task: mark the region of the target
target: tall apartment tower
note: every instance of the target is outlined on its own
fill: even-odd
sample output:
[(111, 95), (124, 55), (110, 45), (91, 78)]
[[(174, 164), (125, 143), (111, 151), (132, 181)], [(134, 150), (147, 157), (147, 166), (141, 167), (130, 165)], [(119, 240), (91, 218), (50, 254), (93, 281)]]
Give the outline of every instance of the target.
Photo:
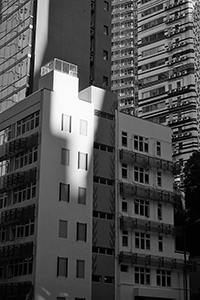
[(172, 299), (181, 300), (190, 298), (184, 298), (184, 291), (188, 293), (189, 290), (185, 284), (184, 265), (183, 254), (176, 252), (175, 246), (174, 229), (174, 206), (176, 205), (177, 197), (173, 191), (173, 169), (171, 139), (171, 129), (166, 126), (159, 125), (137, 117), (132, 116), (122, 113), (118, 113), (117, 149), (118, 153), (116, 165), (118, 177), (118, 190), (116, 208), (117, 213), (116, 218), (117, 231), (116, 255), (117, 259), (116, 263), (117, 299), (136, 300), (142, 299), (147, 300), (160, 299), (158, 300)]
[(79, 91), (92, 84), (106, 89), (110, 89), (110, 30), (111, 18), (110, 14), (111, 6), (111, 0), (84, 0), (80, 1), (76, 0), (59, 0), (59, 2), (54, 0), (0, 0), (0, 104), (0, 112), (6, 109), (25, 98), (25, 97), (38, 89), (38, 82), (41, 66), (55, 58), (68, 61), (79, 66)]
[(128, 113), (134, 115), (135, 113), (135, 109), (138, 104), (138, 94), (137, 71), (137, 1), (129, 0), (113, 0), (112, 3), (112, 48), (111, 46), (112, 66), (111, 68), (112, 72), (111, 76), (112, 86), (112, 91), (118, 94), (119, 106), (120, 110)]
[(176, 1), (141, 1), (138, 5), (138, 40), (139, 48), (138, 53), (139, 105), (139, 116), (159, 123), (168, 125), (172, 128), (173, 134), (172, 138), (174, 159), (181, 162), (187, 160), (192, 153), (199, 148), (199, 91), (199, 59), (200, 51), (199, 44), (200, 32), (199, 28), (200, 24), (199, 13), (200, 5), (199, 1), (178, 0)]
[[(199, 1), (182, 0), (166, 1), (142, 0), (137, 2), (138, 20), (137, 19), (138, 42), (138, 100), (138, 116), (152, 121), (170, 126), (173, 132), (172, 142), (173, 146), (173, 154), (174, 160), (181, 164), (196, 150), (199, 149), (199, 57), (200, 53), (199, 44), (200, 32), (199, 28), (200, 24), (199, 15), (200, 4)], [(120, 1), (119, 9), (126, 5), (129, 5), (130, 1)], [(120, 56), (119, 61), (124, 57)], [(115, 16), (113, 7), (113, 17)], [(131, 50), (134, 51), (133, 45)], [(114, 91), (114, 83), (112, 88)], [(135, 2), (131, 1), (132, 5)]]

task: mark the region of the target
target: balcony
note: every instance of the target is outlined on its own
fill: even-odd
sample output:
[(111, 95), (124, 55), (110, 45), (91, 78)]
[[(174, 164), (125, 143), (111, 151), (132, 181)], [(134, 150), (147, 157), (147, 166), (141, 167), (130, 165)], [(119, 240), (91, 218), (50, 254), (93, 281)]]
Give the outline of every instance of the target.
[(32, 148), (34, 146), (38, 144), (38, 133), (36, 133), (32, 135), (25, 138), (23, 138), (17, 139), (7, 143), (0, 146), (0, 161), (2, 161), (12, 157), (13, 156), (25, 150), (26, 149)]
[(121, 195), (126, 196), (135, 196), (143, 198), (143, 199), (157, 201), (161, 201), (165, 203), (170, 203), (174, 205), (178, 204), (178, 202), (180, 199), (180, 195), (174, 193), (170, 191), (156, 189), (152, 187), (151, 188), (146, 185), (142, 185), (134, 183), (135, 182), (131, 183), (119, 182), (119, 188)]
[(184, 266), (184, 263), (182, 259), (177, 260), (172, 257), (172, 258), (167, 257), (167, 258), (159, 256), (151, 255), (140, 254), (136, 253), (130, 252), (121, 251), (119, 254), (119, 263), (123, 263), (135, 265), (141, 265), (145, 267), (150, 266), (158, 268), (173, 269), (178, 269), (183, 270)]
[(173, 172), (173, 162), (161, 159), (157, 157), (151, 157), (144, 154), (135, 152), (133, 151), (122, 149), (120, 150), (119, 151), (119, 157), (122, 162), (135, 163), (139, 164), (145, 168), (149, 168), (151, 167), (153, 168), (162, 169), (166, 171)]

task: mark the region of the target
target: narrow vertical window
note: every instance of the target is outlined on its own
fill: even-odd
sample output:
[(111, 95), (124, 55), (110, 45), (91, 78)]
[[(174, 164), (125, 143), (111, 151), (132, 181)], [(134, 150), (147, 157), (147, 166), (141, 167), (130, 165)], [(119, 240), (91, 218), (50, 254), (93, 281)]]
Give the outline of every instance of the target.
[(69, 202), (70, 198), (70, 185), (68, 184), (60, 183), (59, 199), (60, 201), (64, 201)]
[(127, 178), (127, 164), (122, 163), (122, 178), (128, 179)]
[(86, 188), (80, 187), (78, 187), (78, 203), (81, 204), (85, 205), (86, 203)]
[(80, 241), (85, 241), (86, 243), (87, 237), (87, 224), (83, 223), (78, 223), (77, 221), (77, 237), (76, 239)]
[(67, 277), (68, 273), (67, 275), (68, 271), (68, 258), (58, 257), (57, 258), (57, 276)]
[(103, 51), (103, 58), (104, 60), (108, 60), (108, 51), (104, 50)]
[(156, 152), (158, 156), (161, 156), (161, 142), (157, 141), (156, 144)]
[(62, 148), (61, 151), (61, 164), (64, 165), (69, 166), (70, 156), (70, 150)]
[(161, 172), (157, 172), (157, 186), (160, 187), (162, 186), (162, 181)]
[(70, 134), (71, 130), (71, 116), (63, 114), (62, 115), (62, 121), (61, 130), (67, 132), (69, 132)]
[(128, 210), (128, 205), (127, 201), (122, 201), (122, 210), (123, 212), (127, 212)]
[(80, 152), (78, 152), (78, 169), (87, 170), (88, 166), (87, 168), (88, 164), (88, 154)]
[(103, 31), (104, 35), (108, 35), (109, 34), (109, 30), (108, 26), (104, 25), (103, 27)]
[(62, 238), (67, 238), (67, 234), (68, 222), (64, 220), (59, 220), (59, 237)]
[(127, 230), (123, 230), (122, 233), (122, 246), (123, 246), (127, 247), (128, 245), (128, 231)]
[(162, 236), (158, 236), (158, 248), (159, 252), (162, 252), (163, 250), (163, 237)]
[(109, 11), (109, 2), (108, 1), (104, 1), (104, 9), (105, 11)]
[(79, 278), (84, 278), (85, 276), (85, 261), (81, 260), (77, 260), (76, 269), (76, 277)]
[(81, 118), (80, 123), (80, 132), (79, 130), (80, 134), (81, 135), (87, 136), (87, 132), (88, 122), (86, 120), (82, 120)]
[(103, 87), (107, 87), (108, 85), (108, 77), (107, 76), (103, 76)]
[(162, 216), (163, 218), (162, 213), (162, 204), (158, 203), (157, 211), (158, 219), (161, 220), (162, 220)]
[(122, 146), (127, 147), (127, 132), (122, 131)]

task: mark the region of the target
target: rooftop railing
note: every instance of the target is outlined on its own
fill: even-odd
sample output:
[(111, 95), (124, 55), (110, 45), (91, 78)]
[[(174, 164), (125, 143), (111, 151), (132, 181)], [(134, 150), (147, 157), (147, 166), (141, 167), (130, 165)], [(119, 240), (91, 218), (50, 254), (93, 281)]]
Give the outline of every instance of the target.
[(70, 75), (74, 77), (78, 77), (78, 67), (76, 65), (60, 60), (56, 58), (49, 62), (45, 65), (41, 67), (41, 76), (43, 76), (54, 70), (56, 70), (63, 73)]

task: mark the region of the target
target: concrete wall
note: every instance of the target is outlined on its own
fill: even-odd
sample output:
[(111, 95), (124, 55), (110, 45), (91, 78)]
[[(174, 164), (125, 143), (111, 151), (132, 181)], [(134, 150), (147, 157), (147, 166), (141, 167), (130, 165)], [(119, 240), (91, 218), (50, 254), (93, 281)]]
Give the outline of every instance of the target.
[[(42, 130), (41, 143), (39, 183), (38, 223), (36, 257), (35, 299), (55, 299), (59, 296), (65, 296), (71, 300), (77, 297), (84, 297), (91, 300), (91, 282), (92, 218), (92, 168), (93, 126), (93, 104), (78, 100), (78, 79), (58, 72), (54, 72), (49, 75), (53, 76), (53, 92), (45, 90), (43, 93), (42, 106)], [(57, 257), (68, 257), (68, 274), (67, 278), (61, 277), (57, 277)], [(87, 223), (87, 241), (76, 241), (76, 222)], [(59, 201), (59, 186), (60, 182), (70, 184), (70, 202)], [(89, 166), (88, 171), (78, 169), (78, 151), (88, 153), (89, 159)], [(61, 121), (63, 113), (72, 116), (72, 129), (71, 134), (61, 130)], [(68, 239), (58, 238), (58, 229), (59, 219), (68, 221)], [(85, 260), (85, 278), (76, 278), (76, 259)], [(65, 148), (70, 150), (70, 166), (65, 166), (61, 165), (61, 148)], [(82, 205), (78, 204), (78, 186), (87, 188), (87, 194), (86, 205)], [(84, 119), (88, 121), (88, 136), (80, 136), (79, 131), (79, 123), (80, 119)]]

